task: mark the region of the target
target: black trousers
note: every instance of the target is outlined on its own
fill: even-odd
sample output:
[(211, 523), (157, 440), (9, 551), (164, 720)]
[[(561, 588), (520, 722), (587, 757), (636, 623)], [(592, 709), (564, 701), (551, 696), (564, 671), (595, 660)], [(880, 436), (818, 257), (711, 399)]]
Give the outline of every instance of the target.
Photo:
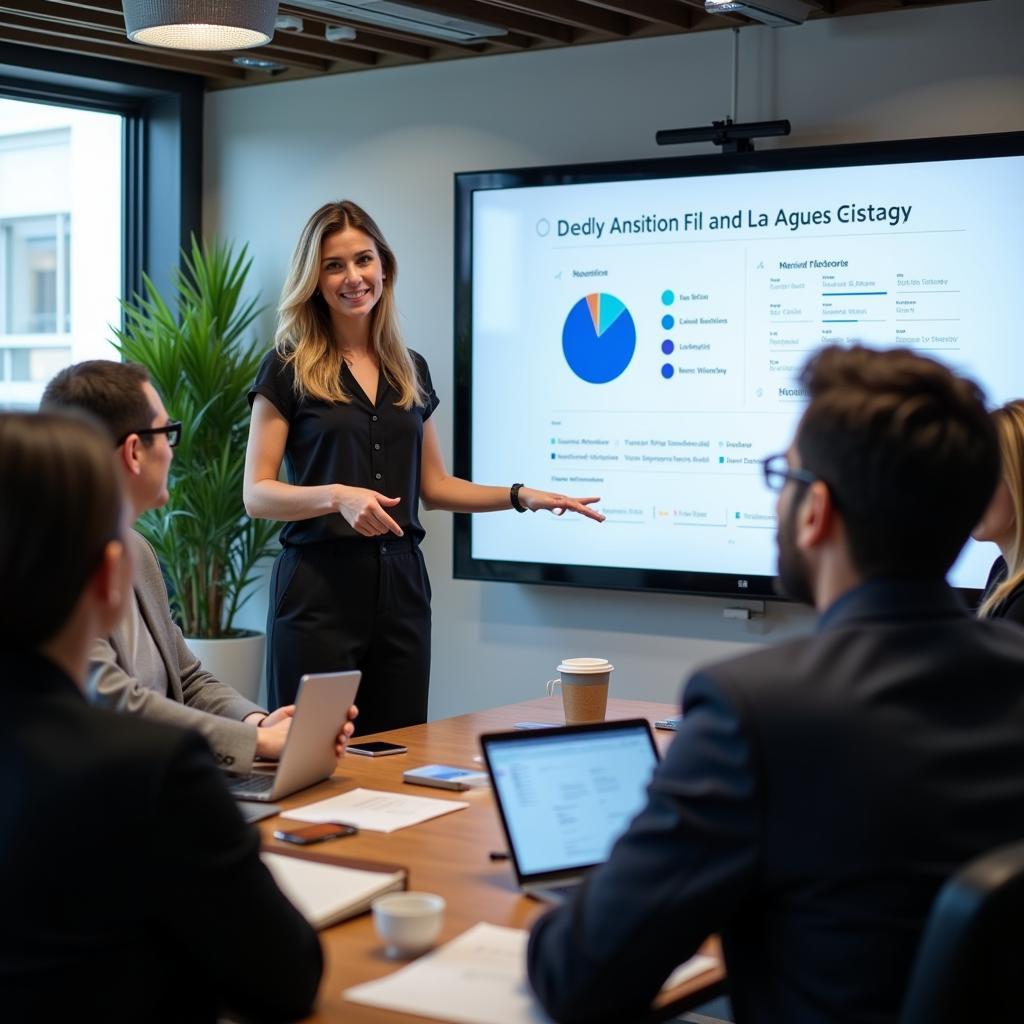
[(355, 732), (360, 735), (426, 722), (431, 634), (430, 586), (422, 553), (410, 538), (355, 538), (284, 548), (276, 560), (272, 574), (268, 631), (268, 699), (271, 709), (294, 702), (302, 674), (357, 669), (363, 672), (356, 702), (360, 710)]

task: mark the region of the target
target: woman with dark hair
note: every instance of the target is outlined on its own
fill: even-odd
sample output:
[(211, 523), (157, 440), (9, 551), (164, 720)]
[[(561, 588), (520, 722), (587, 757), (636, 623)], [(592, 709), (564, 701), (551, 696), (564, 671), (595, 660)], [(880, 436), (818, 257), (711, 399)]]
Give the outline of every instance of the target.
[(132, 565), (125, 538), (130, 525), (108, 433), (90, 420), (64, 413), (0, 415), (0, 689), (5, 707), (0, 723), (0, 881), (5, 926), (0, 931), (0, 1008), (11, 1021), (212, 1022), (226, 1011), (253, 1020), (293, 1020), (311, 1012), (323, 964), (316, 935), (278, 889), (259, 859), (259, 835), (243, 822), (200, 735), (87, 705), (84, 694), (92, 641), (116, 627), (132, 595)]
[(974, 540), (993, 542), (999, 547), (1000, 555), (993, 564), (978, 613), (979, 617), (1002, 618), (1024, 624), (1024, 400), (1013, 400), (992, 413), (999, 437), (1002, 470), (1000, 480), (983, 517), (972, 533)]
[[(361, 668), (359, 732), (370, 733), (426, 721), (430, 659), (430, 587), (419, 544), (425, 534), (418, 517), (419, 506), (458, 512), (569, 510), (600, 522), (605, 517), (589, 507), (598, 497), (573, 498), (524, 486), (482, 486), (449, 475), (431, 416), (438, 404), (425, 359), (403, 345), (395, 306), (396, 258), (373, 219), (351, 201), (327, 204), (314, 213), (301, 232), (279, 306), (275, 349), (266, 356), (249, 396), (253, 406), (244, 488), (245, 505), (251, 516), (283, 520), (282, 551), (273, 569), (268, 630), (268, 693), (271, 706), (293, 702), (301, 673)], [(288, 469), (288, 483), (278, 480), (282, 461)]]

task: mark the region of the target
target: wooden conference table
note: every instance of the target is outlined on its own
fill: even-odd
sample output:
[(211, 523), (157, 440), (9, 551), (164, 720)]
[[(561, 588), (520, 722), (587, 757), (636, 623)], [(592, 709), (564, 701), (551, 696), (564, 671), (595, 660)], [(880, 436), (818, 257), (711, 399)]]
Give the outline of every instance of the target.
[[(403, 784), (402, 770), (430, 763), (447, 763), (473, 768), (480, 733), (508, 730), (516, 721), (563, 722), (559, 698), (542, 698), (393, 731), (380, 736), (408, 746), (408, 754), (373, 758), (346, 755), (332, 778), (281, 802), (285, 810), (361, 787), (468, 801), (470, 807), (390, 834), (369, 832), (308, 847), (302, 852), (319, 860), (353, 858), (380, 861), (407, 867), (410, 889), (439, 893), (448, 902), (440, 942), (448, 941), (479, 921), (525, 929), (545, 908), (519, 892), (508, 861), (491, 862), (489, 853), (506, 847), (490, 789), (458, 793)], [(326, 961), (317, 1010), (311, 1021), (353, 1024), (421, 1024), (424, 1019), (345, 1001), (342, 992), (350, 986), (386, 975), (404, 964), (387, 959), (368, 914), (320, 932)], [(660, 998), (658, 1017), (671, 1017), (718, 994), (723, 989), (724, 967), (706, 973), (672, 990), (670, 999)], [(652, 721), (678, 712), (672, 705), (611, 698), (607, 719), (646, 718)], [(300, 848), (274, 839), (271, 833), (285, 822), (278, 816), (259, 823), (266, 848), (294, 854)], [(672, 733), (656, 732), (662, 751), (672, 739)], [(703, 952), (719, 952), (713, 939)]]

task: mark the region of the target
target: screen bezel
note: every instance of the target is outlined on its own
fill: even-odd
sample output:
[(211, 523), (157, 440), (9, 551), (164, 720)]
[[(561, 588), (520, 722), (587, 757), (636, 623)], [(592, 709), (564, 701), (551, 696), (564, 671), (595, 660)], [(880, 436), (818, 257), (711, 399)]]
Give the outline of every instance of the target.
[[(454, 468), (457, 476), (471, 480), (472, 452), (472, 416), (473, 194), (478, 191), (545, 186), (654, 180), (666, 178), (751, 173), (1024, 156), (1024, 132), (990, 134), (802, 148), (784, 148), (733, 154), (716, 154), (458, 173), (454, 179), (455, 202), (454, 291)], [(703, 596), (786, 600), (774, 591), (774, 576), (595, 566), (482, 559), (472, 556), (472, 515), (456, 514), (453, 518), (453, 576), (458, 579), (690, 594)], [(961, 589), (966, 598), (975, 601), (981, 590)], [(508, 396), (510, 416), (516, 408), (515, 396)]]

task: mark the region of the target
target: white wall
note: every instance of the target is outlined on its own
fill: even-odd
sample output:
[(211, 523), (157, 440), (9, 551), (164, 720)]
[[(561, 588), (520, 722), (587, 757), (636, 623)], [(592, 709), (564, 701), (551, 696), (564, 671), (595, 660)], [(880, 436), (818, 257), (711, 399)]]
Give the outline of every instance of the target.
[[(376, 71), (212, 93), (206, 105), (206, 230), (249, 243), (255, 259), (254, 277), (266, 300), (275, 301), (299, 228), (315, 207), (329, 199), (352, 197), (374, 214), (398, 255), (402, 269), (398, 293), (408, 343), (426, 355), (443, 402), (436, 419), (450, 461), (452, 428), (452, 175), (458, 171), (567, 162), (666, 156), (653, 142), (656, 129), (709, 123), (729, 112), (731, 32), (715, 32)], [(740, 120), (789, 117), (795, 129), (786, 146), (1024, 130), (1024, 5), (1018, 0), (989, 0), (983, 3), (830, 20), (787, 30), (746, 29), (741, 40)], [(809, 626), (809, 616), (785, 605), (770, 605), (767, 620), (750, 626), (721, 616), (726, 602), (684, 597), (473, 583), (451, 579), (451, 523), (448, 514), (427, 513), (425, 550), (434, 585), (433, 718), (541, 694), (543, 682), (563, 655), (600, 655), (614, 661), (613, 692), (649, 699), (675, 700), (681, 678), (695, 666)], [(253, 600), (248, 618), (261, 624), (266, 601)], [(269, 344), (272, 320), (263, 323)]]

